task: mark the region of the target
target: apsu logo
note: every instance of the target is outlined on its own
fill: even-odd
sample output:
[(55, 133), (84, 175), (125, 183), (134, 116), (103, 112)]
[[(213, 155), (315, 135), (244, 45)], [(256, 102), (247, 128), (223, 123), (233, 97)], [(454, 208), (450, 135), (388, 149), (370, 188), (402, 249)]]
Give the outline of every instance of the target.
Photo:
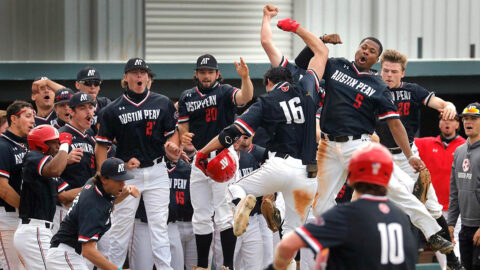
[(224, 170), (228, 165), (228, 161), (226, 157), (225, 157), (220, 161), (221, 167), (222, 165), (221, 170)]
[(470, 166), (470, 162), (468, 158), (466, 158), (462, 163), (462, 168), (464, 172), (467, 172), (468, 171)]

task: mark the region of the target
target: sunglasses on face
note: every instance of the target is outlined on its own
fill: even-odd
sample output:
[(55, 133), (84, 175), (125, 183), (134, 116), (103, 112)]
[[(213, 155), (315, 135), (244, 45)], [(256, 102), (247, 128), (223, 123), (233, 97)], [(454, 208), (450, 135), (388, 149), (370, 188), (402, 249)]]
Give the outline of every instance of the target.
[(93, 85), (93, 86), (98, 87), (96, 86), (100, 86), (101, 82), (102, 81), (94, 80), (90, 80), (86, 81), (82, 81), (80, 82), (86, 86), (90, 86), (89, 87)]

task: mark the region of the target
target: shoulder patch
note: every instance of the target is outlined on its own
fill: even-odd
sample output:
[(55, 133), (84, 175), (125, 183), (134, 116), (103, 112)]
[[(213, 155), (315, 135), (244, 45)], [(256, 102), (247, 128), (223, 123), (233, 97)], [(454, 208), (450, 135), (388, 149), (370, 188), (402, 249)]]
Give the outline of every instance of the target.
[(91, 185), (89, 184), (87, 185), (85, 185), (85, 189), (90, 189)]
[(379, 203), (378, 207), (379, 207), (380, 212), (385, 213), (383, 214), (388, 214), (390, 212), (390, 208), (387, 204), (383, 203)]
[(288, 85), (286, 86), (281, 87), (281, 89), (283, 92), (287, 92), (289, 90), (289, 86)]

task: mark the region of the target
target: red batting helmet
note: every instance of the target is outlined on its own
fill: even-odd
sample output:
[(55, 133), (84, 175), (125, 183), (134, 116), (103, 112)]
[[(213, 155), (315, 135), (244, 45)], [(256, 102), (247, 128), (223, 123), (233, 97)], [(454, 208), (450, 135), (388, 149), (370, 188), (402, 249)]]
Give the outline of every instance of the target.
[(54, 140), (59, 138), (59, 133), (57, 129), (53, 126), (44, 124), (45, 125), (40, 125), (36, 127), (30, 131), (27, 137), (28, 145), (31, 150), (37, 150), (45, 154), (49, 151), (49, 146), (44, 142)]
[(349, 185), (352, 185), (358, 182), (374, 184), (382, 186), (387, 186), (393, 170), (393, 163), (392, 156), (388, 150), (383, 146), (377, 143), (370, 143), (361, 147), (354, 152), (351, 158), (348, 169), (348, 177), (347, 177)]
[(225, 149), (208, 163), (206, 171), (207, 176), (208, 176), (217, 182), (224, 182), (228, 181), (233, 178), (237, 170), (237, 165), (234, 158), (232, 153), (227, 149)]

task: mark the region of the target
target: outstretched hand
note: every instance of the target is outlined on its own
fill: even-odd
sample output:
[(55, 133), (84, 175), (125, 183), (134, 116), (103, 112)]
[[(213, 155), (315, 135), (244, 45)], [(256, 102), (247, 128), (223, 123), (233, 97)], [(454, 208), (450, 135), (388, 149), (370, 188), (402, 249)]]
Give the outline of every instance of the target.
[(249, 71), (248, 67), (244, 61), (242, 57), (240, 57), (240, 65), (239, 63), (235, 61), (234, 63), (236, 67), (237, 73), (243, 78), (248, 77), (249, 75)]

